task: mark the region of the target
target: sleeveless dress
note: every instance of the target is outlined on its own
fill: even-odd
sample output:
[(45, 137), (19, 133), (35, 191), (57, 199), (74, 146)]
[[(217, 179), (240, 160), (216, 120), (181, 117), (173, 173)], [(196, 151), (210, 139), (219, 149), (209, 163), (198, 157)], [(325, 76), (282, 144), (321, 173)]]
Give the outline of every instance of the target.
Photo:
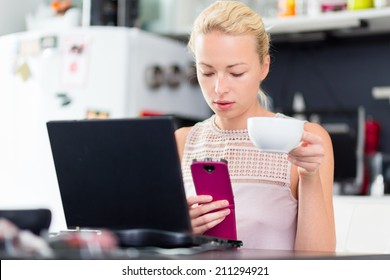
[[(190, 130), (185, 144), (182, 162), (182, 169), (186, 195), (191, 196), (196, 194), (190, 170), (190, 165), (193, 159), (200, 159), (209, 158), (218, 159), (223, 158), (227, 160), (235, 201), (235, 207), (238, 239), (242, 240), (244, 248), (293, 250), (295, 241), (297, 218), (297, 201), (290, 192), (290, 178), (291, 164), (287, 159), (287, 154), (268, 152), (262, 152), (249, 140), (248, 130), (221, 130), (215, 124), (215, 114), (208, 119), (198, 123)], [(277, 114), (276, 117), (286, 117), (281, 114)]]

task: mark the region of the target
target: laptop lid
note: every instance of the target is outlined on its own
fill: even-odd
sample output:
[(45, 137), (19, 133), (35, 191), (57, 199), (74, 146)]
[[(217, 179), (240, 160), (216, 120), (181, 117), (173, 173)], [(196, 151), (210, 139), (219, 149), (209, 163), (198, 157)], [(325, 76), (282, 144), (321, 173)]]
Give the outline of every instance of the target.
[(66, 222), (68, 228), (88, 228), (97, 229), (104, 228), (112, 230), (133, 229), (153, 229), (180, 232), (189, 232), (191, 228), (177, 149), (174, 134), (174, 119), (170, 117), (147, 117), (143, 118), (96, 120), (61, 121), (51, 121), (47, 123), (48, 131)]

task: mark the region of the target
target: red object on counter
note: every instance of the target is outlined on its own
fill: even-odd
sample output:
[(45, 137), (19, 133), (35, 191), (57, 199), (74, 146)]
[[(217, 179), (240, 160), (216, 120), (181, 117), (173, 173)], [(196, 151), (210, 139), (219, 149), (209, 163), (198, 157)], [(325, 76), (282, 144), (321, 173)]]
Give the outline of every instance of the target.
[(365, 125), (365, 156), (370, 155), (378, 151), (379, 147), (380, 131), (380, 125), (376, 120), (372, 119), (367, 119)]
[(372, 178), (370, 178), (371, 176), (368, 164), (368, 160), (371, 155), (375, 154), (379, 149), (380, 130), (380, 123), (375, 120), (371, 118), (368, 118), (365, 123), (365, 145), (364, 149), (365, 161), (363, 178), (363, 182), (361, 191), (361, 195), (369, 195), (369, 185)]

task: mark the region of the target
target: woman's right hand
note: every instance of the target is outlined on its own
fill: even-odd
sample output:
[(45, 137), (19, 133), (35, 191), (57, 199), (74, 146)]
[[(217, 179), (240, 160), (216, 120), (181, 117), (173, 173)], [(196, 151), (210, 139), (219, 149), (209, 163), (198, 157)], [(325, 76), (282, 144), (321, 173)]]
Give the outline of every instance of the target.
[(220, 223), (224, 220), (226, 216), (230, 214), (230, 209), (226, 208), (229, 204), (227, 200), (223, 200), (213, 201), (211, 196), (207, 195), (201, 195), (199, 196), (192, 196), (187, 198), (187, 202), (189, 209), (189, 211), (193, 233), (198, 234), (202, 234), (206, 231), (210, 229)]

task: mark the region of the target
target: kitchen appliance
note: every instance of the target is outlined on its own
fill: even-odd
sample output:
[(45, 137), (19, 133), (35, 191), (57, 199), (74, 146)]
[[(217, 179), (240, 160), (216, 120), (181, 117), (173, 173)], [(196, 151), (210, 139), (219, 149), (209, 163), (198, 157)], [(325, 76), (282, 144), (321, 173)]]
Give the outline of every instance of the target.
[(1, 130), (0, 145), (0, 209), (17, 208), (49, 208), (53, 215), (51, 230), (65, 229), (65, 222), (45, 123), (50, 120), (96, 118), (118, 118), (157, 114), (170, 114), (191, 119), (203, 119), (210, 116), (210, 111), (203, 99), (199, 86), (188, 81), (186, 73), (193, 72), (193, 62), (184, 44), (133, 28), (119, 27), (93, 27), (75, 28), (60, 32), (52, 31), (44, 31), (24, 32), (0, 37), (0, 126)]
[(140, 24), (138, 23), (139, 13), (139, 0), (82, 0), (83, 11), (82, 22), (84, 26), (98, 25), (99, 26), (118, 26), (135, 27)]

